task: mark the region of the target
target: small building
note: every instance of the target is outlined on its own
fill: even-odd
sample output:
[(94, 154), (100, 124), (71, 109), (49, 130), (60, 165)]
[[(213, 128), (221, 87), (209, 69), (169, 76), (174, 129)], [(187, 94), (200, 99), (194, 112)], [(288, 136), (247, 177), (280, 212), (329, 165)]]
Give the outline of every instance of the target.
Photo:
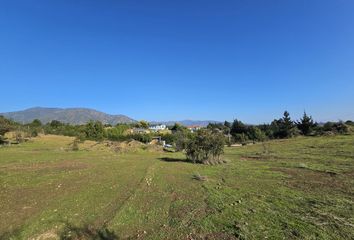
[(152, 131), (157, 132), (161, 131), (166, 130), (167, 126), (166, 128), (166, 125), (162, 124), (161, 125), (157, 125), (151, 126), (148, 128)]
[(197, 125), (194, 125), (186, 127), (192, 132), (194, 132), (201, 129), (202, 127)]

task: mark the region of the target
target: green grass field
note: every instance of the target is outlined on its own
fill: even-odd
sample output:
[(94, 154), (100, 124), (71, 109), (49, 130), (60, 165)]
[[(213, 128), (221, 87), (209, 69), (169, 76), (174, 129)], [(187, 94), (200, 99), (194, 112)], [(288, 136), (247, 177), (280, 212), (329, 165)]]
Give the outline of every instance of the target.
[[(118, 154), (102, 144), (91, 148), (86, 142), (77, 152), (68, 150), (73, 138), (56, 136), (43, 136), (19, 145), (0, 148), (0, 239), (65, 239), (81, 234), (81, 239), (103, 235), (114, 235), (121, 239), (354, 239), (354, 136), (341, 136), (299, 138), (225, 149), (226, 164), (214, 166), (194, 164), (184, 161), (184, 156), (179, 153), (154, 152), (141, 150), (129, 153)], [(206, 176), (206, 181), (194, 180), (193, 175)]]

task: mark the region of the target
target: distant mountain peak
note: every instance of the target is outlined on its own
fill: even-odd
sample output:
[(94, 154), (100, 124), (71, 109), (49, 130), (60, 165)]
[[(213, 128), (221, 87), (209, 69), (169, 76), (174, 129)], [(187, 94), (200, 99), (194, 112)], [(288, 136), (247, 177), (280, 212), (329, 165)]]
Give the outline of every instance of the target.
[(38, 107), (34, 107), (20, 111), (1, 113), (0, 114), (15, 121), (22, 123), (27, 123), (31, 122), (35, 119), (38, 119), (44, 123), (49, 122), (53, 120), (57, 120), (65, 123), (76, 124), (84, 124), (92, 120), (114, 125), (118, 123), (131, 123), (136, 121), (122, 114), (114, 115), (108, 114), (93, 109), (85, 108), (52, 108), (40, 107), (36, 106)]

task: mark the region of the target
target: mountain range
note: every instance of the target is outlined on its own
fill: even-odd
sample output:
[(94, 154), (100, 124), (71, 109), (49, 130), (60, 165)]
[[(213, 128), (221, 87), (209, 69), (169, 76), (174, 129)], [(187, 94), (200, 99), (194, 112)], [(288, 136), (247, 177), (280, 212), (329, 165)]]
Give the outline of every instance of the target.
[[(0, 113), (0, 115), (13, 120), (20, 123), (31, 123), (34, 119), (38, 119), (44, 124), (49, 122), (53, 120), (57, 120), (64, 123), (75, 124), (75, 125), (84, 124), (91, 120), (96, 121), (100, 121), (105, 124), (115, 125), (119, 123), (132, 123), (137, 121), (123, 114), (113, 115), (109, 114), (92, 109), (86, 108), (55, 108), (35, 107), (24, 110), (12, 112)], [(180, 121), (153, 121), (149, 124), (159, 124), (172, 125), (175, 123), (179, 123), (186, 126), (190, 126), (194, 125), (205, 126), (211, 123), (215, 123), (219, 121), (207, 120), (202, 121), (200, 120), (182, 120)]]
[(85, 124), (91, 120), (96, 121), (101, 121), (102, 123), (114, 125), (118, 123), (131, 123), (136, 121), (124, 115), (111, 115), (106, 113), (91, 109), (85, 108), (52, 108), (34, 107), (36, 108), (31, 108), (21, 111), (2, 113), (0, 115), (13, 120), (20, 123), (30, 123), (35, 119), (39, 119), (43, 123), (47, 123), (53, 120), (57, 120), (64, 123), (68, 123), (77, 125), (81, 124)]

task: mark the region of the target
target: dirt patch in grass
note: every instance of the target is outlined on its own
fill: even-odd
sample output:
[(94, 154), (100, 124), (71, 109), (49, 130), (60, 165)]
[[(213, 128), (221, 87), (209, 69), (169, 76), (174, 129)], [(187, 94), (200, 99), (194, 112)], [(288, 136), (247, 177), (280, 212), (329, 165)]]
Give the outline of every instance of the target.
[(340, 176), (343, 174), (334, 174), (331, 172), (324, 172), (301, 168), (272, 168), (271, 170), (275, 171), (279, 171), (289, 176), (285, 181), (288, 186), (300, 189), (304, 191), (331, 191), (329, 192), (338, 191), (350, 195), (354, 195), (353, 190), (349, 182), (345, 181), (346, 176)]

